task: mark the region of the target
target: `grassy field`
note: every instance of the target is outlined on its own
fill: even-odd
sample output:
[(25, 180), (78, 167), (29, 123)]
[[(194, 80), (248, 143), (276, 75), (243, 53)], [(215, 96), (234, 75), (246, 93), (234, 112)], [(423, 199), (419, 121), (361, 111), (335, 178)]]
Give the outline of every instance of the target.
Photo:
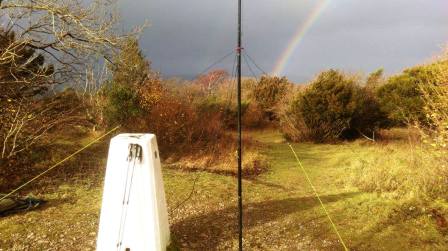
[[(392, 142), (385, 144), (373, 144), (361, 141), (335, 145), (295, 144), (293, 146), (303, 163), (347, 246), (352, 250), (448, 250), (448, 237), (445, 230), (437, 224), (437, 219), (430, 212), (432, 204), (427, 207), (414, 205), (410, 202), (379, 194), (361, 192), (352, 185), (355, 172), (360, 169), (365, 161), (385, 152), (377, 150), (400, 142)], [(337, 237), (286, 143), (278, 132), (261, 131), (249, 133), (260, 143), (260, 149), (268, 158), (270, 165), (268, 171), (256, 177), (244, 180), (244, 247), (248, 250), (343, 250)], [(94, 250), (95, 243), (104, 169), (94, 175), (66, 180), (33, 193), (48, 200), (47, 204), (39, 210), (1, 218), (0, 223), (0, 250)], [(237, 205), (235, 177), (205, 172), (187, 172), (170, 169), (164, 169), (165, 189), (168, 203), (174, 250), (235, 250), (237, 246)], [(190, 199), (181, 204), (190, 194), (195, 182), (194, 190)], [(433, 202), (444, 206), (445, 202)]]

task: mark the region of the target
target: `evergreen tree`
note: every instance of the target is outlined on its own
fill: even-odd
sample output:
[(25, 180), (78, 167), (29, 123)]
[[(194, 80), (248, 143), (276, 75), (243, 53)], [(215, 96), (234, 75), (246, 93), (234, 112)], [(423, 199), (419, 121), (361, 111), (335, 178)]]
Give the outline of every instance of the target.
[(137, 40), (133, 38), (127, 40), (122, 47), (120, 52), (115, 58), (113, 64), (108, 65), (112, 71), (112, 79), (106, 89), (107, 104), (105, 108), (105, 116), (109, 125), (120, 124), (131, 129), (136, 125), (135, 120), (142, 116), (149, 113), (155, 104), (159, 101), (162, 94), (162, 88), (159, 75), (151, 70), (149, 61), (146, 60), (141, 51)]

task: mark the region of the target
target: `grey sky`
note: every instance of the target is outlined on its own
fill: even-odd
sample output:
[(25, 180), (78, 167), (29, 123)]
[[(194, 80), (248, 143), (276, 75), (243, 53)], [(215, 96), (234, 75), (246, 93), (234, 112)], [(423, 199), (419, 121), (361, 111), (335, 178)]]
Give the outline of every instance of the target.
[[(296, 49), (283, 74), (295, 81), (305, 81), (313, 78), (318, 72), (330, 68), (336, 68), (353, 72), (368, 72), (383, 66), (388, 74), (396, 73), (402, 69), (425, 61), (438, 54), (448, 41), (448, 0), (333, 0), (313, 25), (302, 42)], [(211, 63), (229, 52), (235, 47), (236, 37), (236, 0), (121, 0), (120, 7), (124, 28), (128, 29), (148, 19), (151, 25), (142, 36), (141, 46), (155, 69), (167, 76), (194, 76)], [(318, 0), (244, 0), (244, 47), (263, 69), (270, 72), (292, 37), (298, 26), (302, 24)], [(217, 67), (231, 69), (233, 61), (231, 57)]]

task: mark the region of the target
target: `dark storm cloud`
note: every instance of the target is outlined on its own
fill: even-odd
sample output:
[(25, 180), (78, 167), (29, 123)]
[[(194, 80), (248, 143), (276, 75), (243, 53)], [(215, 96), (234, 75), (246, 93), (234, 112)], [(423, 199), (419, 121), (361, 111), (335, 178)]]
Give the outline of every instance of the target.
[[(391, 74), (406, 67), (420, 63), (438, 53), (448, 40), (448, 0), (334, 0), (312, 27), (296, 50), (285, 70), (285, 74), (294, 80), (301, 81), (310, 79), (319, 71), (330, 68), (337, 68), (349, 71), (367, 72), (383, 66)], [(153, 67), (159, 70), (165, 75), (193, 76), (209, 64), (229, 52), (235, 47), (236, 35), (236, 1), (216, 0), (122, 0), (121, 7), (123, 26), (127, 29), (146, 20), (151, 24), (142, 37), (141, 45), (145, 53), (153, 63)], [(287, 45), (298, 26), (304, 22), (308, 14), (319, 1), (305, 0), (244, 0), (244, 41), (246, 50), (266, 71), (271, 71), (276, 61)], [(233, 58), (228, 58), (220, 68), (231, 68)]]

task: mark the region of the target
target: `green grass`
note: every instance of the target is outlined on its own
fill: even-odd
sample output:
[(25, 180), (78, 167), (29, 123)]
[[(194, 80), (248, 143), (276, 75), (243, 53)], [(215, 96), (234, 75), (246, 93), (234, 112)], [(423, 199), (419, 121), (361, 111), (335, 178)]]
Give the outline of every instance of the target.
[[(444, 233), (437, 225), (427, 208), (373, 193), (362, 192), (352, 185), (353, 172), (361, 167), (364, 160), (379, 152), (374, 150), (381, 146), (359, 141), (337, 145), (293, 144), (295, 149), (347, 245), (351, 250), (447, 250), (448, 240)], [(269, 158), (270, 166), (268, 171), (254, 178), (244, 180), (244, 246), (248, 250), (343, 250), (338, 239), (287, 145), (278, 133), (271, 131), (250, 132), (253, 138), (264, 144), (262, 151)], [(237, 214), (236, 181), (235, 177), (204, 172), (187, 172), (164, 169), (165, 188), (169, 211), (173, 242), (172, 250), (235, 250), (237, 246)], [(50, 202), (40, 210), (2, 218), (0, 222), (0, 247), (6, 250), (48, 249), (81, 250), (94, 249), (101, 196), (103, 170), (94, 176), (59, 186), (48, 192), (38, 193)], [(183, 204), (179, 205), (190, 193), (196, 177), (197, 181), (192, 197)], [(438, 201), (439, 205), (445, 205), (445, 201)]]
[[(364, 159), (378, 153), (375, 149), (381, 146), (360, 141), (336, 145), (294, 144), (296, 150), (343, 238), (350, 248), (356, 250), (443, 250), (448, 247), (445, 236), (437, 227), (433, 218), (419, 207), (410, 206), (404, 202), (384, 197), (374, 193), (363, 193), (351, 184), (354, 169), (359, 168)], [(269, 158), (270, 170), (254, 179), (244, 180), (245, 220), (245, 247), (249, 249), (286, 249), (337, 250), (342, 248), (324, 213), (297, 164), (289, 148), (279, 134), (268, 131), (251, 133), (255, 139), (267, 145), (262, 152)], [(236, 249), (236, 182), (234, 178), (204, 173), (200, 173), (201, 176), (194, 196), (185, 206), (174, 213), (171, 219), (173, 230), (179, 247), (189, 249)], [(167, 191), (173, 191), (168, 197), (170, 206), (174, 204), (174, 198), (187, 192), (196, 174), (179, 173), (172, 171), (166, 179)]]

